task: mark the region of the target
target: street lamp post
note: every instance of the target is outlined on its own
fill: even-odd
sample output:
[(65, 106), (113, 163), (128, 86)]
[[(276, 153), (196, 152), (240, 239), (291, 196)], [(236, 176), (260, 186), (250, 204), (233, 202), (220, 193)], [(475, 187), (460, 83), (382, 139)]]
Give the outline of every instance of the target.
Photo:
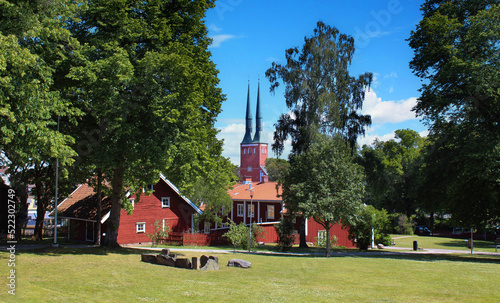
[[(249, 212), (249, 238), (248, 249), (248, 253), (252, 252), (251, 251), (251, 245), (252, 227), (252, 217), (254, 216), (253, 207), (253, 199), (254, 191), (252, 190), (250, 190), (251, 203)], [(250, 217), (250, 213), (251, 211), (251, 215)]]

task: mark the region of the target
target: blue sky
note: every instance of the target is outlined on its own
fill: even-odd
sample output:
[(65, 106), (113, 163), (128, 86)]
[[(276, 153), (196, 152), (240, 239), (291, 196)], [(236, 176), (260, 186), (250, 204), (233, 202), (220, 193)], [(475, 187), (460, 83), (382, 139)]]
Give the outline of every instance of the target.
[(219, 137), (225, 140), (223, 155), (230, 158), (233, 163), (239, 165), (239, 145), (244, 135), (245, 111), (248, 81), (250, 82), (252, 114), (255, 121), (255, 110), (258, 80), (260, 79), (261, 102), (264, 127), (264, 136), (271, 145), (274, 125), (281, 114), (287, 112), (282, 89), (278, 89), (275, 94), (269, 92), (269, 82), (265, 76), (265, 72), (273, 62), (285, 63), (285, 49), (296, 47), (302, 47), (305, 36), (311, 36), (318, 20), (322, 21), (355, 38), (355, 55), (349, 71), (353, 76), (372, 71), (375, 77), (371, 90), (367, 92), (363, 112), (372, 116), (372, 126), (365, 137), (358, 140), (359, 145), (372, 143), (375, 138), (386, 140), (392, 139), (394, 130), (410, 128), (426, 136), (427, 130), (411, 110), (416, 102), (422, 82), (409, 70), (409, 62), (414, 54), (406, 40), (422, 17), (419, 9), (423, 1), (411, 0), (352, 1), (312, 0), (275, 0), (271, 1), (251, 0), (218, 0), (215, 8), (207, 11), (206, 24), (209, 30), (209, 36), (214, 40), (210, 48), (212, 59), (219, 71), (220, 86), (228, 99), (222, 106), (222, 111), (215, 126), (220, 130)]

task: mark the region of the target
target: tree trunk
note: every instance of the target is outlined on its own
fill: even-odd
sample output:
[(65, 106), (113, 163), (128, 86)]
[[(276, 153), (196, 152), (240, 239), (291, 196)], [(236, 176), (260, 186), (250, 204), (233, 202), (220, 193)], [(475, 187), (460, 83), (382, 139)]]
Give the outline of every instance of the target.
[(303, 217), (302, 218), (300, 228), (300, 238), (299, 236), (300, 242), (299, 247), (302, 248), (308, 248), (308, 246), (306, 242), (306, 222), (307, 218)]
[(325, 257), (329, 258), (330, 256), (330, 230), (331, 226), (330, 223), (326, 222), (325, 224), (326, 234), (327, 239), (326, 240), (326, 248)]
[(47, 206), (47, 201), (43, 198), (39, 197), (41, 199), (37, 200), (37, 216), (35, 225), (34, 236), (34, 240), (38, 241), (42, 240), (43, 236), (43, 232), (44, 220), (45, 215)]
[(20, 241), (22, 237), (22, 229), (25, 228), (27, 222), (28, 206), (27, 201), (28, 197), (27, 186), (14, 186), (16, 194), (18, 198), (18, 202), (17, 209), (15, 225), (15, 240)]
[(117, 242), (118, 230), (120, 218), (120, 214), (122, 209), (122, 203), (121, 199), (123, 186), (123, 167), (119, 167), (114, 170), (113, 175), (112, 183), (111, 184), (112, 188), (111, 201), (111, 209), (107, 227), (106, 237), (103, 245), (112, 247), (119, 246)]
[(102, 227), (101, 223), (102, 217), (102, 186), (101, 188), (102, 180), (102, 173), (99, 169), (97, 175), (97, 183), (98, 181), (97, 188), (97, 227), (96, 225), (97, 230), (97, 234), (95, 243), (97, 246), (101, 246), (101, 241)]

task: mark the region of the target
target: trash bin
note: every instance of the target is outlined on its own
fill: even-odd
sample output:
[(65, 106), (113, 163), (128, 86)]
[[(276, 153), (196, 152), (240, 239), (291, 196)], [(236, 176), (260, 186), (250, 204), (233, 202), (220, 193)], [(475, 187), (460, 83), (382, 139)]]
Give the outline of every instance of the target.
[(416, 251), (418, 250), (418, 241), (413, 241), (413, 250)]

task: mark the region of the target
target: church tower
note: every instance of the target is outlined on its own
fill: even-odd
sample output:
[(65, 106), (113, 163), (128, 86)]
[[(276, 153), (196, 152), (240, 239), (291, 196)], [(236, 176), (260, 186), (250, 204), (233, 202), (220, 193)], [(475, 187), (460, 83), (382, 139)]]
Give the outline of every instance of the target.
[(268, 157), (268, 144), (262, 142), (262, 117), (260, 107), (260, 82), (258, 85), (256, 113), (256, 130), (253, 139), (251, 138), (252, 128), (252, 116), (250, 110), (250, 85), (248, 85), (246, 116), (246, 126), (245, 135), (240, 145), (240, 176), (243, 181), (262, 182), (268, 182), (268, 177), (267, 172), (265, 169), (265, 162)]

